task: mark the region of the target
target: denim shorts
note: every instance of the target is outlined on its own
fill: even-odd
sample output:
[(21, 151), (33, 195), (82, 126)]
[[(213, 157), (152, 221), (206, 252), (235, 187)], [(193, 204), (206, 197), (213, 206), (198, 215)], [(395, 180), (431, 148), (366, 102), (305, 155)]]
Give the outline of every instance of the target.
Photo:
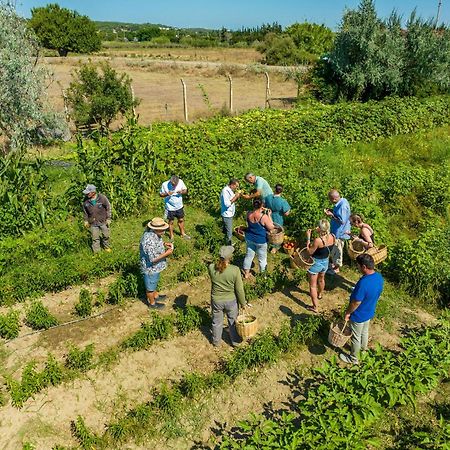
[(327, 271), (329, 264), (329, 258), (320, 259), (316, 258), (312, 258), (314, 259), (314, 264), (308, 269), (308, 273), (315, 275), (320, 273), (324, 273)]
[(143, 275), (146, 291), (151, 292), (156, 291), (157, 287), (160, 277), (160, 272), (156, 273), (143, 273)]

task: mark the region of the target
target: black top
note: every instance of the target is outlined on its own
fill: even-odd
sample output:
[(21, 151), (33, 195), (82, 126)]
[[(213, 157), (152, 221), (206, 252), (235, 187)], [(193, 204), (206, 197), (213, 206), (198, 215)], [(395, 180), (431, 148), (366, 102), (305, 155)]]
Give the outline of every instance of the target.
[(318, 247), (312, 255), (313, 258), (320, 259), (325, 259), (329, 257), (331, 252), (331, 250), (334, 245), (334, 238), (333, 240), (333, 244), (328, 246), (326, 246), (325, 241), (321, 238), (320, 238), (323, 244), (323, 247)]
[[(370, 228), (372, 227), (366, 226), (365, 227), (368, 229), (372, 232), (370, 236), (370, 237), (372, 241), (372, 243), (375, 243), (374, 237), (374, 233), (372, 229)], [(367, 242), (362, 235), (362, 228), (358, 237), (364, 241)], [(364, 225), (363, 227), (364, 229)]]

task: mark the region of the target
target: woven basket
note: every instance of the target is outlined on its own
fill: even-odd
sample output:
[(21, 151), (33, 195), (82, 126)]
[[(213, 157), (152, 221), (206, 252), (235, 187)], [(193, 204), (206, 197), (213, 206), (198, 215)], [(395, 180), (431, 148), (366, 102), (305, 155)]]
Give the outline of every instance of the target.
[(366, 253), (371, 255), (373, 258), (376, 265), (384, 261), (387, 257), (387, 247), (384, 245), (380, 245), (379, 247), (375, 247), (369, 248), (366, 252)]
[(237, 238), (242, 241), (246, 240), (245, 239), (245, 235), (244, 231), (243, 231), (241, 226), (239, 226), (234, 228), (234, 233)]
[(269, 232), (268, 233), (268, 240), (270, 244), (280, 245), (283, 244), (284, 240), (284, 229), (283, 227), (279, 225), (275, 225), (275, 228)]
[(329, 333), (328, 338), (329, 343), (333, 346), (339, 348), (343, 347), (352, 335), (350, 328), (347, 325), (347, 321), (345, 321), (344, 326), (340, 326), (336, 323), (332, 323)]
[(309, 254), (306, 247), (299, 251), (299, 249), (295, 249), (294, 253), (290, 256), (291, 260), (291, 266), (295, 268), (299, 268), (308, 269), (314, 264), (314, 260), (313, 259)]
[(236, 328), (238, 333), (242, 339), (250, 338), (256, 334), (258, 330), (258, 322), (256, 317), (251, 315), (239, 314), (236, 320)]
[(350, 241), (347, 249), (349, 257), (354, 260), (355, 260), (357, 256), (363, 253), (364, 253), (365, 249), (361, 241), (351, 239)]
[(297, 248), (298, 247), (287, 248), (285, 247), (286, 243), (284, 244), (283, 245), (283, 250), (289, 255), (293, 255)]

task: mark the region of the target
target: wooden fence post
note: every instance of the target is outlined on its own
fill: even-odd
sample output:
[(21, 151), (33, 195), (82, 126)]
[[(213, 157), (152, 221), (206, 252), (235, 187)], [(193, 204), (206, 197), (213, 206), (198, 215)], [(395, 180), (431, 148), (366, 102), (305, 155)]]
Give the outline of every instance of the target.
[(270, 102), (269, 104), (270, 96), (270, 81), (268, 72), (264, 72), (264, 74), (266, 78), (266, 82), (265, 101), (265, 108), (270, 107)]
[(229, 109), (232, 114), (233, 111), (233, 85), (232, 78), (230, 74), (227, 74), (227, 75), (229, 82)]
[(181, 81), (183, 89), (183, 99), (184, 117), (185, 121), (188, 122), (188, 113), (187, 100), (187, 96), (186, 85), (183, 79), (181, 79)]

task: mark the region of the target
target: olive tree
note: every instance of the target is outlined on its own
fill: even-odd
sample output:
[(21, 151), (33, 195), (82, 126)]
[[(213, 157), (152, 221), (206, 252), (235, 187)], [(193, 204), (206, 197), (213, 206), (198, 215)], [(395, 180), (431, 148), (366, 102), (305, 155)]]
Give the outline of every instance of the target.
[(0, 3), (0, 144), (3, 153), (12, 150), (22, 150), (29, 144), (47, 139), (62, 137), (67, 134), (67, 126), (61, 117), (54, 112), (47, 101), (46, 90), (47, 75), (45, 69), (38, 64), (39, 48), (35, 35), (28, 27), (24, 19), (20, 18), (12, 7), (4, 3)]

